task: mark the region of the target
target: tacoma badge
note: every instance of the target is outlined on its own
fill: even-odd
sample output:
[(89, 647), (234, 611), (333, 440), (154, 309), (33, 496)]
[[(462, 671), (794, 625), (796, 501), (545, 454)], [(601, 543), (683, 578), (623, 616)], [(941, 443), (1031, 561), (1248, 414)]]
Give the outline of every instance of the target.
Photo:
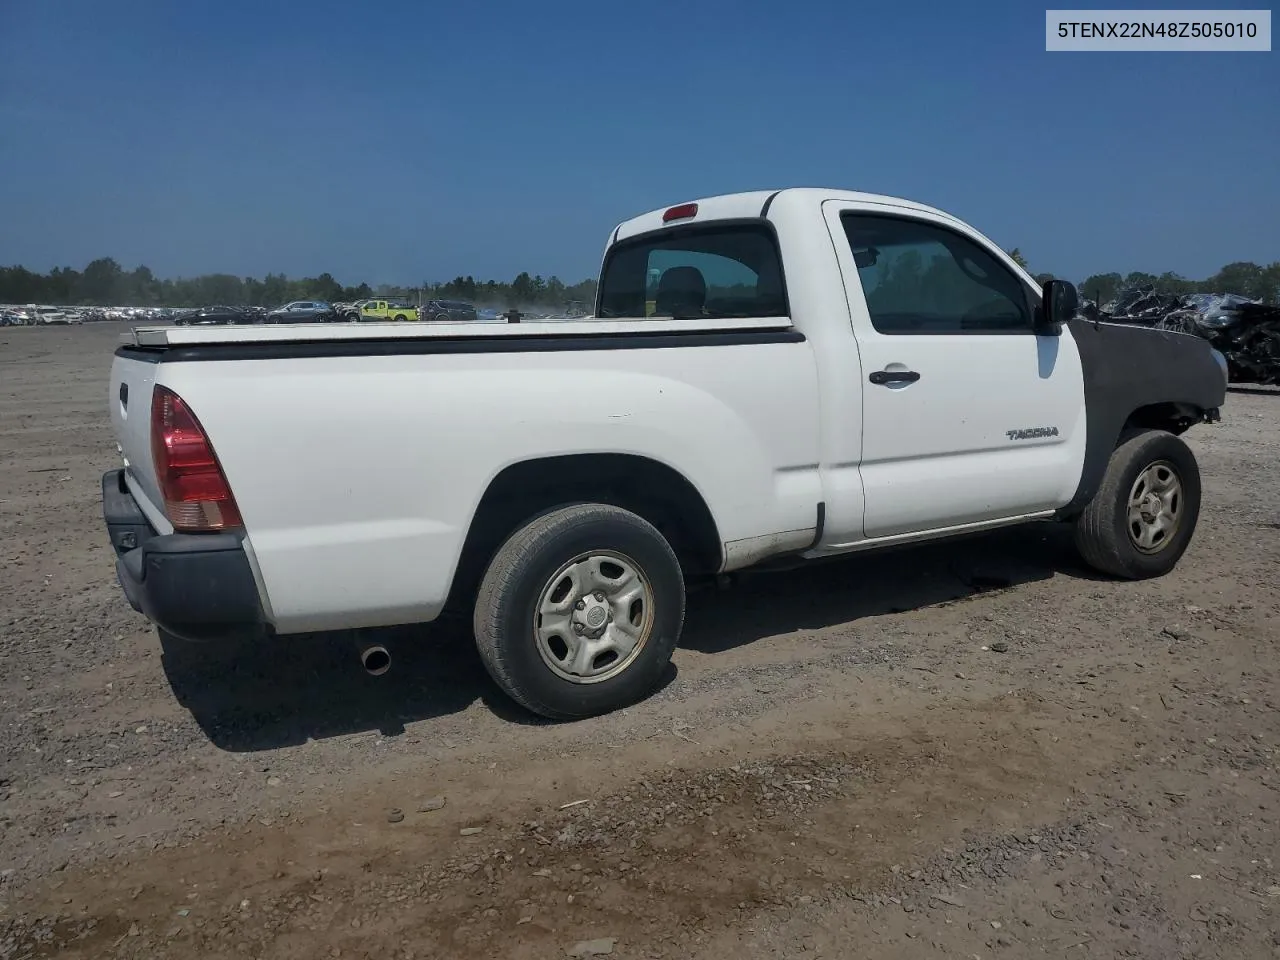
[(1020, 440), (1047, 437), (1055, 437), (1059, 435), (1058, 427), (1053, 426), (1047, 427), (1039, 427), (1020, 429), (1005, 431), (1010, 440)]

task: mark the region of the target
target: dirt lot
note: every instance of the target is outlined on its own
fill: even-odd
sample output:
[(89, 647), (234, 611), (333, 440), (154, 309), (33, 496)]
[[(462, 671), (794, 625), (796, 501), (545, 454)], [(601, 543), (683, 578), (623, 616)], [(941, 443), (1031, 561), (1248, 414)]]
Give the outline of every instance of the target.
[(303, 638), (199, 657), (169, 652), (120, 596), (99, 516), (99, 476), (116, 458), (104, 409), (110, 352), (121, 327), (0, 330), (0, 725), (0, 958), (554, 958), (610, 948), (615, 958), (1280, 957), (1280, 680), (1275, 651), (1280, 632), (1280, 393), (1232, 392), (1221, 424), (1193, 431), (1207, 497), (1198, 536), (1177, 572), (1155, 583), (1099, 581), (1079, 566), (1061, 529), (1039, 526), (745, 580), (691, 597), (688, 630), (668, 685), (648, 702), (607, 718), (559, 726), (537, 723), (497, 695), (462, 633), (448, 628), (391, 631), (394, 670), (378, 680), (361, 674), (348, 638)]

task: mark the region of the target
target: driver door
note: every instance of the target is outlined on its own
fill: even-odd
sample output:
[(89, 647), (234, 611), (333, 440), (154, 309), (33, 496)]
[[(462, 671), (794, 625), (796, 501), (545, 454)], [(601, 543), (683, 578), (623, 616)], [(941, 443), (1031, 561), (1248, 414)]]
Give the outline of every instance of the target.
[(826, 218), (836, 246), (861, 360), (863, 404), (863, 450), (860, 467), (864, 490), (864, 537), (881, 538), (984, 523), (1048, 512), (1070, 500), (1079, 477), (1085, 430), (1082, 370), (1070, 332), (1041, 337), (1033, 331), (1034, 292), (1027, 282), (997, 256), (985, 240), (946, 219), (914, 209), (828, 202)]

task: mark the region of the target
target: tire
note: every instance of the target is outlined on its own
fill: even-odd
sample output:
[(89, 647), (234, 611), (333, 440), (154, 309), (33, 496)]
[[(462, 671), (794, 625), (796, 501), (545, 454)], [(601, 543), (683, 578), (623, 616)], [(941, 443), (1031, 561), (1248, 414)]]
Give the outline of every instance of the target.
[[(656, 688), (669, 663), (684, 623), (685, 591), (680, 564), (667, 540), (643, 518), (615, 506), (594, 503), (565, 506), (535, 517), (508, 538), (491, 560), (478, 590), (473, 619), (477, 647), (490, 676), (509, 697), (533, 713), (556, 720), (578, 719), (614, 711), (644, 698)], [(594, 576), (594, 589), (583, 592), (584, 580)], [(543, 602), (555, 614), (536, 615)], [(574, 623), (587, 633), (575, 636)]]
[(451, 318), (450, 315), (443, 313), (436, 315), (433, 319), (435, 322), (444, 323), (450, 322)]
[(404, 314), (398, 314), (393, 318), (397, 322), (405, 322), (407, 318)]
[[(1085, 562), (1095, 570), (1116, 577), (1135, 580), (1162, 576), (1172, 570), (1188, 547), (1198, 520), (1201, 503), (1201, 479), (1195, 456), (1183, 440), (1164, 431), (1145, 430), (1123, 438), (1110, 459), (1100, 487), (1086, 509), (1075, 521), (1075, 544)], [(1154, 535), (1150, 532), (1163, 524), (1164, 532)], [(1145, 487), (1139, 485), (1140, 478), (1145, 478)], [(1176, 486), (1169, 486), (1169, 477)]]

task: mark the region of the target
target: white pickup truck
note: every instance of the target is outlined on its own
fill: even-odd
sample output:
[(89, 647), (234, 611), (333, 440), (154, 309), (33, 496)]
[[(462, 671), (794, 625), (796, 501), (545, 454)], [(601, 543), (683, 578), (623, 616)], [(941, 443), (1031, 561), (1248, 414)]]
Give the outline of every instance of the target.
[(1077, 315), (1075, 288), (1058, 280), (1039, 287), (1000, 247), (954, 216), (904, 199), (831, 190), (793, 189), (712, 197), (647, 213), (616, 226), (606, 247), (592, 318), (503, 324), (393, 324), (138, 328), (116, 352), (108, 400), (124, 466), (103, 476), (103, 508), (122, 586), (132, 604), (167, 633), (191, 642), (433, 621), (447, 608), (466, 612), (492, 679), (528, 710), (565, 720), (613, 710), (648, 694), (658, 682), (682, 631), (686, 582), (772, 561), (789, 563), (1029, 521), (1073, 522), (1083, 560), (1106, 574), (1134, 579), (1167, 573), (1184, 553), (1196, 525), (1202, 492), (1196, 460), (1179, 434), (1218, 415), (1227, 391), (1225, 362), (1204, 341), (1187, 335), (1090, 321)]

